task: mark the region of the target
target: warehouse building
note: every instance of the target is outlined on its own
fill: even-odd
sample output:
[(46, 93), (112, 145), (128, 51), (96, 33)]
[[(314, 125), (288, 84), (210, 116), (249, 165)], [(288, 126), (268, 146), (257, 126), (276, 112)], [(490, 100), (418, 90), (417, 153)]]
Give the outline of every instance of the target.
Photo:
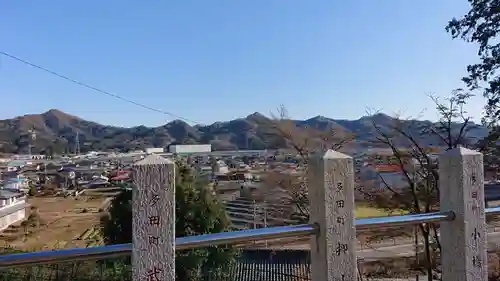
[(170, 145), (169, 148), (169, 153), (182, 154), (205, 153), (209, 153), (212, 152), (212, 148), (211, 144), (191, 144), (189, 145)]
[(164, 148), (160, 147), (158, 148), (146, 148), (145, 150), (146, 154), (155, 154), (162, 153), (164, 152)]

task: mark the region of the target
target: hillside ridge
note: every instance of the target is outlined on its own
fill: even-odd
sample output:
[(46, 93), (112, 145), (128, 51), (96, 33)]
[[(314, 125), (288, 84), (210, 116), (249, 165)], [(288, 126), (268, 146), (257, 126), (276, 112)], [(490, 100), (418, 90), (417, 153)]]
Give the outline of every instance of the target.
[[(271, 149), (288, 147), (287, 141), (271, 127), (273, 120), (259, 112), (255, 112), (245, 117), (226, 121), (221, 121), (208, 125), (196, 125), (192, 126), (181, 120), (175, 120), (157, 127), (136, 126), (127, 128), (105, 125), (83, 119), (56, 109), (52, 109), (40, 114), (29, 114), (8, 119), (0, 120), (0, 152), (7, 153), (26, 153), (30, 144), (34, 153), (67, 153), (74, 152), (77, 133), (80, 144), (81, 152), (93, 150), (116, 150), (123, 151), (141, 149), (148, 147), (166, 147), (170, 144), (178, 143), (183, 144), (211, 143), (215, 150), (258, 149)], [(364, 116), (356, 120), (334, 119), (323, 116), (317, 116), (304, 120), (288, 120), (296, 127), (300, 129), (313, 128), (317, 130), (333, 130), (347, 134), (355, 134), (358, 145), (364, 145), (374, 137), (373, 121), (382, 127), (388, 127), (395, 119), (383, 113), (379, 113), (371, 116)], [(476, 140), (481, 139), (487, 135), (487, 128), (471, 123), (470, 137)], [(432, 137), (420, 136), (420, 141), (429, 146), (439, 145), (439, 141)], [(432, 123), (425, 120), (412, 120), (417, 126)]]

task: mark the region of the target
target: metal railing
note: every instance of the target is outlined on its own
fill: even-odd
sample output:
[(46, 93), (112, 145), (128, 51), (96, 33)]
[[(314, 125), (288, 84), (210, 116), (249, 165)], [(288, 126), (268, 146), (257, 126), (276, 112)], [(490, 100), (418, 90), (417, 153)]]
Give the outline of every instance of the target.
[[(209, 246), (232, 244), (236, 248), (253, 241), (315, 236), (311, 241), (308, 275), (312, 281), (335, 280), (355, 280), (359, 274), (356, 230), (382, 230), (387, 228), (443, 222), (437, 235), (445, 238), (440, 241), (440, 279), (447, 281), (458, 280), (475, 281), (488, 279), (487, 229), (485, 215), (500, 214), (500, 207), (484, 209), (484, 184), (480, 177), (484, 174), (483, 154), (460, 147), (439, 155), (439, 202), (443, 212), (362, 219), (355, 220), (354, 169), (352, 157), (332, 150), (312, 157), (307, 170), (308, 186), (312, 190), (308, 194), (311, 209), (310, 213), (312, 224), (266, 228), (175, 238), (174, 233), (176, 225), (175, 216), (162, 214), (175, 214), (175, 186), (176, 164), (168, 159), (152, 155), (134, 164), (134, 195), (132, 199), (132, 218), (134, 243), (121, 245), (15, 254), (0, 256), (0, 268), (8, 272), (26, 271), (27, 275), (39, 269), (37, 265), (54, 264), (56, 273), (67, 270), (55, 280), (74, 280), (67, 269), (85, 262), (82, 272), (86, 273), (99, 264), (121, 273), (124, 267), (118, 262), (98, 261), (105, 258), (124, 256), (126, 272), (133, 275), (127, 280), (140, 281), (147, 275), (149, 280), (174, 280), (176, 276), (176, 250), (186, 250)], [(162, 243), (150, 243), (150, 237), (161, 239)], [(11, 267), (33, 266), (27, 270)], [(26, 280), (23, 274), (19, 280)], [(13, 280), (7, 276), (4, 280)], [(84, 281), (97, 279), (92, 277)], [(116, 281), (115, 275), (109, 273)]]
[[(286, 238), (296, 238), (305, 237), (317, 234), (319, 230), (319, 226), (315, 224), (307, 224), (305, 225), (285, 226), (254, 229), (231, 232), (226, 232), (177, 238), (175, 242), (176, 250), (185, 250), (210, 246), (229, 244), (235, 244), (245, 242), (262, 240)], [(7, 268), (11, 267), (70, 262), (86, 260), (102, 259), (121, 256), (127, 256), (131, 255), (132, 249), (132, 244), (121, 244), (117, 245), (84, 248), (80, 248), (13, 254), (9, 254), (0, 256), (0, 268)], [(381, 227), (396, 227), (426, 223), (435, 223), (454, 220), (455, 216), (453, 212), (435, 212), (433, 213), (417, 214), (397, 216), (381, 217), (357, 219), (355, 223), (357, 230), (367, 229)], [(486, 214), (500, 214), (500, 207), (486, 209)]]

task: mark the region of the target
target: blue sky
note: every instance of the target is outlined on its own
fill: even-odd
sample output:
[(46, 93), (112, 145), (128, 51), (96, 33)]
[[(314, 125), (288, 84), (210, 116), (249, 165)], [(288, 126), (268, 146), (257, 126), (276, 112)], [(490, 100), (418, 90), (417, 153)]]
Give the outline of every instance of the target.
[[(6, 0), (0, 2), (0, 50), (131, 100), (193, 120), (205, 123), (242, 117), (257, 111), (268, 115), (283, 103), (292, 117), (301, 119), (319, 115), (335, 118), (356, 119), (365, 114), (368, 107), (390, 113), (401, 112), (408, 116), (435, 119), (434, 107), (427, 95), (447, 96), (452, 89), (462, 86), (459, 78), (465, 74), (466, 65), (477, 60), (475, 46), (451, 39), (444, 29), (447, 21), (466, 12), (468, 8), (467, 0), (422, 0), (418, 1), (372, 0), (333, 1), (329, 0), (262, 0), (250, 1), (218, 0), (150, 1), (108, 0), (69, 1), (65, 0), (25, 1)], [(0, 95), (2, 99), (1, 119), (32, 113), (39, 113), (55, 108), (83, 118), (107, 124), (126, 126), (143, 124), (152, 126), (165, 123), (176, 118), (141, 108), (76, 85), (0, 55)], [(469, 106), (469, 111), (478, 121), (484, 103), (482, 97), (476, 97)]]

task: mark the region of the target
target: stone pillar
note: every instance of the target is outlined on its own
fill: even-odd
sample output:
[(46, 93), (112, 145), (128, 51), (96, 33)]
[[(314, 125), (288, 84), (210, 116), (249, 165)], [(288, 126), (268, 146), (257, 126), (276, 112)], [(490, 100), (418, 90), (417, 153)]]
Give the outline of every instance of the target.
[(133, 217), (133, 249), (132, 253), (133, 281), (152, 280), (175, 280), (175, 163), (165, 158), (153, 154), (134, 164), (133, 169), (133, 179), (134, 183), (132, 211)]
[(310, 207), (310, 222), (319, 225), (319, 235), (311, 237), (311, 267), (312, 281), (346, 281), (357, 280), (356, 245), (354, 187), (354, 171), (353, 158), (349, 156), (329, 149), (325, 154), (316, 155), (312, 156), (308, 164), (308, 183)]
[(442, 281), (468, 281), (487, 280), (487, 228), (485, 218), (484, 185), (483, 155), (475, 151), (463, 148), (455, 148), (440, 155), (439, 164), (440, 211), (452, 211), (456, 214), (455, 220), (441, 223), (440, 232), (441, 245)]

